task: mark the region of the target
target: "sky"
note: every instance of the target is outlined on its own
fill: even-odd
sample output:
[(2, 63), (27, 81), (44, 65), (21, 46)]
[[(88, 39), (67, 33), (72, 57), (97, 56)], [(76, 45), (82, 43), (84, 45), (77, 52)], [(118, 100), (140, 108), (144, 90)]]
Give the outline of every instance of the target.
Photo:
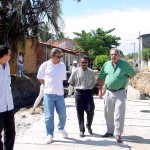
[[(112, 32), (112, 35), (120, 36), (121, 40), (119, 42), (121, 43), (119, 47), (118, 48), (123, 51), (125, 55), (129, 53), (138, 52), (139, 48), (139, 43), (138, 39), (139, 35), (148, 34), (150, 33), (150, 0), (81, 0), (81, 2), (77, 2), (73, 0), (63, 0), (62, 3), (62, 17), (64, 21), (65, 25), (62, 28), (62, 29), (66, 36), (70, 38), (74, 38), (76, 36), (72, 33), (75, 32), (79, 32), (79, 33), (83, 30), (87, 31), (85, 32), (89, 32), (92, 30), (96, 30), (97, 28), (101, 28), (105, 31), (109, 30), (110, 29), (115, 28), (115, 31)], [(134, 48), (134, 44), (132, 43), (135, 43), (135, 50)]]

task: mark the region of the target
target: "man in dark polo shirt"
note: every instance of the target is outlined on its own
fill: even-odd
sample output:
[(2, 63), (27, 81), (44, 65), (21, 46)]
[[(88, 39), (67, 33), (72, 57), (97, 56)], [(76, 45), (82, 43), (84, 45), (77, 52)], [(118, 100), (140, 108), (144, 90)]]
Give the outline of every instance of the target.
[(80, 67), (77, 68), (71, 75), (68, 81), (68, 83), (75, 87), (75, 99), (77, 114), (79, 126), (80, 132), (80, 137), (84, 137), (85, 128), (84, 125), (84, 111), (86, 112), (87, 116), (87, 121), (86, 126), (88, 130), (89, 133), (92, 134), (92, 130), (91, 127), (93, 119), (95, 106), (94, 104), (93, 97), (92, 88), (94, 87), (95, 83), (95, 77), (94, 73), (92, 69), (88, 68), (89, 58), (87, 57), (82, 57), (80, 61)]
[(110, 54), (111, 60), (106, 62), (102, 68), (100, 73), (99, 76), (99, 96), (101, 99), (103, 95), (103, 91), (102, 89), (105, 82), (105, 84), (106, 92), (104, 96), (104, 102), (105, 100), (104, 109), (104, 113), (106, 121), (107, 128), (107, 132), (101, 137), (107, 137), (115, 135), (117, 142), (121, 143), (122, 141), (121, 136), (123, 132), (124, 125), (125, 111), (125, 99), (126, 95), (125, 92), (125, 88), (127, 84), (128, 80), (128, 78), (133, 76), (137, 73), (135, 71), (126, 61), (119, 59), (119, 52), (116, 48), (112, 48), (110, 51)]

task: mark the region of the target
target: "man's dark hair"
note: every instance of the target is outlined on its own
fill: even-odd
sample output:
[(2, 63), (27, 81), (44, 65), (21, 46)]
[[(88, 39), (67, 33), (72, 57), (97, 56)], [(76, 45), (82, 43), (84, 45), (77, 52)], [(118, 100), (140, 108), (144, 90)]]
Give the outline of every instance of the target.
[(89, 64), (90, 60), (88, 56), (82, 56), (81, 59), (85, 59), (89, 61), (88, 62)]
[(4, 57), (3, 56), (8, 54), (8, 51), (10, 48), (4, 45), (2, 46), (0, 46), (0, 58)]

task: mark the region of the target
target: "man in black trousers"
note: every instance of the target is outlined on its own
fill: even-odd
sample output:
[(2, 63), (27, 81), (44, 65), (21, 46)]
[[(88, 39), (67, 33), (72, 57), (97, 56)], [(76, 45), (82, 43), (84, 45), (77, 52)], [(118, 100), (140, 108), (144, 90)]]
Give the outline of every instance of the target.
[[(15, 125), (13, 107), (14, 109), (13, 101), (10, 84), (11, 84), (10, 71), (10, 67), (8, 62), (10, 58), (11, 53), (10, 48), (6, 46), (2, 46), (1, 48), (0, 46), (0, 150), (13, 150), (15, 138)], [(4, 139), (2, 143), (2, 140), (2, 130), (4, 130)]]
[(74, 86), (75, 90), (75, 98), (77, 114), (79, 126), (80, 132), (80, 137), (84, 137), (85, 128), (84, 125), (84, 111), (86, 112), (87, 116), (87, 121), (86, 126), (88, 130), (89, 133), (92, 134), (92, 130), (91, 127), (93, 120), (95, 105), (94, 106), (93, 95), (92, 90), (95, 84), (95, 77), (94, 73), (92, 69), (88, 68), (89, 58), (85, 56), (86, 57), (82, 57), (80, 61), (80, 67), (77, 68), (71, 75), (68, 81), (69, 84), (73, 86)]

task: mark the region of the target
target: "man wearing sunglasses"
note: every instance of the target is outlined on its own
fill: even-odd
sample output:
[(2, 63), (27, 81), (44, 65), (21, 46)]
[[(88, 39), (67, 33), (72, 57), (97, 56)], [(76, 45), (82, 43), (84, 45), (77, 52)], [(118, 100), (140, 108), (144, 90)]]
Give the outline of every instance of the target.
[(41, 84), (44, 84), (44, 105), (45, 121), (47, 136), (46, 144), (47, 142), (47, 144), (51, 143), (53, 139), (54, 129), (54, 110), (56, 107), (56, 111), (58, 115), (59, 120), (58, 125), (58, 130), (65, 138), (69, 136), (68, 135), (64, 129), (66, 121), (66, 108), (64, 100), (64, 95), (63, 80), (66, 80), (66, 69), (65, 64), (60, 61), (62, 56), (62, 52), (61, 50), (57, 48), (53, 48), (51, 51), (50, 56), (50, 60), (47, 61), (42, 64), (39, 69), (37, 77)]
[(84, 137), (85, 128), (84, 125), (84, 111), (85, 111), (87, 115), (87, 119), (86, 126), (88, 130), (89, 133), (92, 134), (92, 130), (91, 127), (93, 119), (94, 114), (95, 104), (94, 106), (93, 95), (92, 90), (95, 84), (95, 76), (93, 71), (91, 70), (93, 69), (88, 68), (89, 58), (85, 56), (86, 57), (82, 57), (80, 61), (80, 67), (77, 68), (71, 75), (68, 81), (68, 83), (75, 87), (75, 99), (77, 114), (79, 126), (80, 132), (80, 137)]

